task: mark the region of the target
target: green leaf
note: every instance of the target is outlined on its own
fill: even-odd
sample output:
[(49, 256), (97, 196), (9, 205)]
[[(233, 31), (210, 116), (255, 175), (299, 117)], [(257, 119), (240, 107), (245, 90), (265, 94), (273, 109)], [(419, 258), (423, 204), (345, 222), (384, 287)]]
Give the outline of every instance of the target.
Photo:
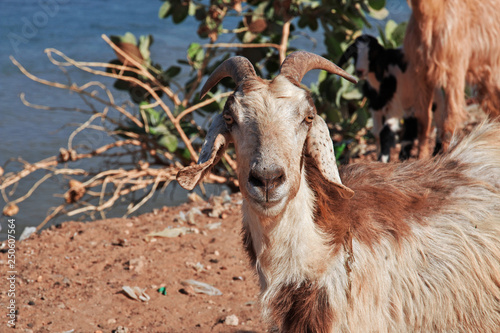
[(165, 74), (168, 78), (172, 78), (176, 76), (181, 72), (181, 68), (177, 66), (171, 66), (164, 72)]
[(159, 10), (158, 17), (161, 19), (168, 17), (170, 15), (170, 11), (172, 7), (170, 0), (166, 0), (161, 6)]
[(391, 37), (390, 37), (393, 42), (395, 46), (399, 46), (403, 44), (407, 26), (407, 22), (402, 22), (396, 27), (392, 33)]
[(182, 4), (177, 5), (173, 11), (173, 13), (172, 18), (174, 23), (177, 24), (181, 23), (187, 17), (189, 13), (189, 5), (185, 5), (181, 3)]
[(188, 58), (190, 59), (194, 59), (196, 56), (198, 52), (202, 51), (202, 46), (198, 43), (191, 43), (189, 46), (187, 53), (188, 53)]
[(368, 2), (369, 6), (375, 10), (379, 11), (380, 10), (385, 7), (386, 3), (386, 1), (384, 0), (368, 0)]
[(120, 37), (120, 41), (123, 43), (127, 43), (135, 45), (137, 45), (137, 41), (135, 35), (130, 32), (128, 32), (124, 35)]
[(139, 49), (142, 56), (144, 60), (150, 60), (150, 47), (153, 43), (153, 39), (152, 35), (148, 35), (146, 36), (142, 35), (139, 39)]
[(342, 155), (344, 151), (347, 146), (348, 145), (344, 142), (341, 143), (341, 144), (335, 147), (335, 155), (337, 160), (340, 160), (340, 158)]
[(175, 152), (178, 146), (178, 140), (176, 136), (172, 134), (167, 134), (167, 135), (160, 136), (162, 137), (158, 140), (158, 144), (166, 148), (171, 152)]
[(342, 95), (343, 98), (349, 100), (359, 100), (363, 98), (363, 94), (357, 89), (352, 89), (354, 90), (344, 92)]
[(187, 148), (182, 151), (181, 157), (187, 161), (191, 160), (191, 154), (190, 152)]
[(374, 18), (378, 20), (384, 20), (389, 14), (388, 10), (386, 8), (382, 8), (382, 9), (377, 11), (377, 10), (370, 9), (369, 15)]
[(160, 124), (156, 126), (150, 126), (149, 129), (149, 133), (156, 136), (158, 135), (171, 134), (169, 130), (165, 124)]
[(190, 1), (189, 4), (188, 11), (188, 15), (191, 16), (196, 16), (197, 6), (193, 3), (195, 2)]

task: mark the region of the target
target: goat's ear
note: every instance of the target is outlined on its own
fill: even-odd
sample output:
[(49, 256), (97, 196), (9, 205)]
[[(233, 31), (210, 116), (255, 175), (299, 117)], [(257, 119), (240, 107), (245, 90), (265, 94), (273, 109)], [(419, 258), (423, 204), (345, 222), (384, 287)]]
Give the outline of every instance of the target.
[(225, 150), (231, 139), (231, 137), (221, 114), (220, 114), (214, 118), (209, 129), (198, 160), (198, 164), (186, 167), (180, 170), (177, 174), (176, 178), (179, 184), (184, 188), (191, 191), (203, 178), (210, 170), (212, 166), (216, 164), (221, 158)]
[(328, 128), (324, 120), (318, 115), (316, 115), (313, 122), (306, 141), (306, 153), (312, 157), (323, 178), (336, 189), (343, 198), (348, 199), (352, 198), (355, 192), (342, 184), (337, 167), (333, 144), (329, 132)]
[(358, 51), (356, 43), (354, 43), (350, 45), (341, 56), (337, 64), (339, 67), (343, 67), (348, 61), (351, 58), (357, 59), (357, 53)]

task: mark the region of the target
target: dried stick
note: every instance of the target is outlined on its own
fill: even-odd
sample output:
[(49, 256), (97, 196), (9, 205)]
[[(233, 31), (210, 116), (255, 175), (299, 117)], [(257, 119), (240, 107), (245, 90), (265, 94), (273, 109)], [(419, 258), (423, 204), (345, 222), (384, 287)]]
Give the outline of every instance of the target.
[(37, 77), (28, 72), (14, 57), (10, 56), (11, 61), (20, 69), (23, 74), (32, 80), (46, 85), (62, 89), (73, 91), (90, 97), (98, 101), (103, 104), (114, 108), (120, 112), (125, 116), (134, 122), (138, 127), (143, 127), (143, 124), (134, 117), (127, 111), (123, 108), (116, 105), (110, 102), (104, 100), (82, 89), (76, 85), (72, 85), (70, 86), (59, 83), (46, 80)]

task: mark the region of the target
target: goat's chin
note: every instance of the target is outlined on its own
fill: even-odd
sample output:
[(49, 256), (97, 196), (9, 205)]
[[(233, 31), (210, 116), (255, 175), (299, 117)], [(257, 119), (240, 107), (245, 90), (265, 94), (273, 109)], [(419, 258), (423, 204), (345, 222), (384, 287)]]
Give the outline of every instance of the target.
[(246, 189), (245, 191), (242, 191), (242, 193), (252, 210), (257, 214), (269, 217), (273, 217), (279, 215), (283, 210), (289, 198), (285, 195), (281, 195), (266, 199), (265, 195), (257, 192)]
[(260, 215), (268, 217), (274, 217), (280, 214), (283, 210), (287, 201), (285, 197), (279, 200), (270, 202), (262, 201), (255, 200), (254, 198), (248, 197), (246, 199), (250, 206), (253, 211)]

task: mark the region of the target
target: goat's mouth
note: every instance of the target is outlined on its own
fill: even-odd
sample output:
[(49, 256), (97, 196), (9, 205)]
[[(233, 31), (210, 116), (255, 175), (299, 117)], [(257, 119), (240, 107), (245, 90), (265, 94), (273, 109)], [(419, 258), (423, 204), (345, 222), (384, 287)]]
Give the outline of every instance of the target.
[(251, 177), (249, 177), (245, 187), (246, 196), (252, 205), (260, 210), (267, 211), (274, 210), (282, 204), (286, 198), (286, 192), (287, 192), (285, 184), (275, 185), (265, 185)]

